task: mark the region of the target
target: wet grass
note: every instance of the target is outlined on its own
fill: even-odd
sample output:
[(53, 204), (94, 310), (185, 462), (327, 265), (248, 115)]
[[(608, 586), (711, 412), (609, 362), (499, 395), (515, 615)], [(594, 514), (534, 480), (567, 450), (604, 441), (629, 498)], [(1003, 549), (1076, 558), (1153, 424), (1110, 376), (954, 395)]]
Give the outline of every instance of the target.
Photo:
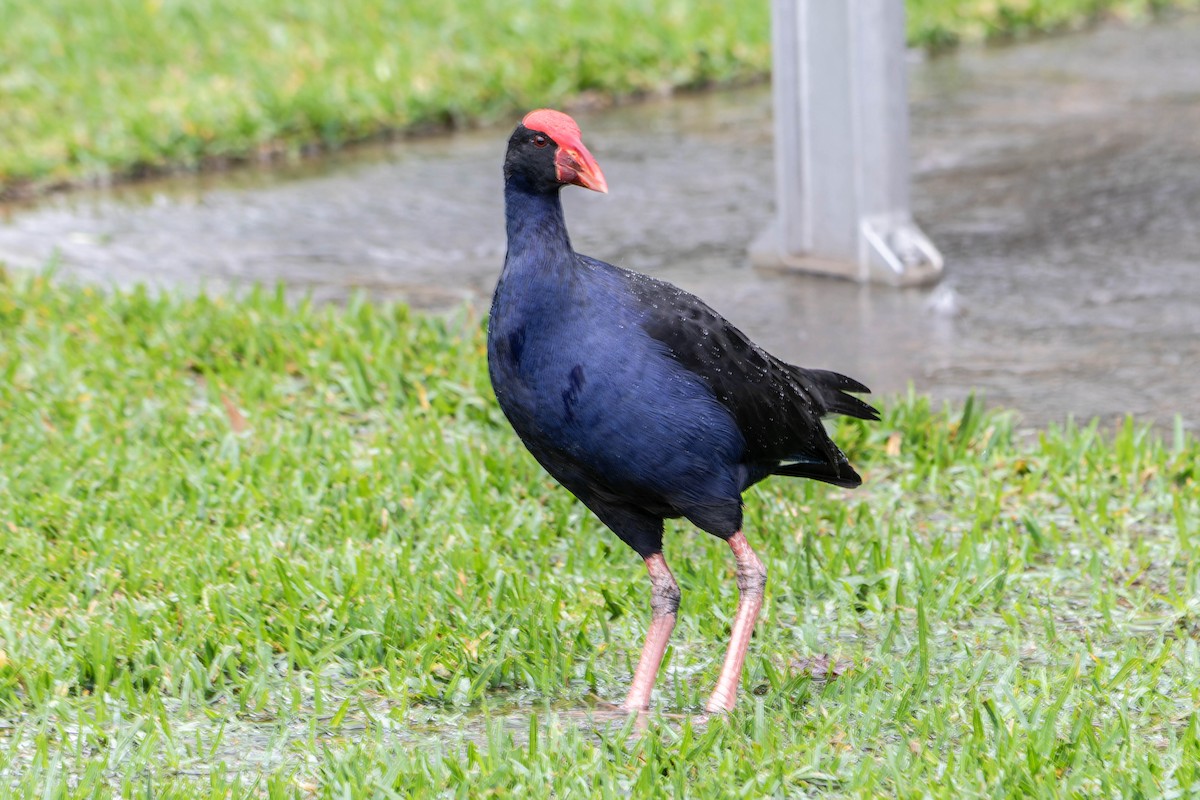
[[(520, 109), (720, 83), (765, 75), (769, 69), (769, 4), (622, 0), (614, 2), (488, 0), (465, 3), (293, 0), (154, 2), (48, 0), (42, 3), (0, 3), (0, 197), (34, 193), (59, 184), (292, 154), (398, 131), (508, 119)], [(970, 38), (1010, 36), (1074, 26), (1110, 9), (1133, 15), (1168, 3), (1156, 0), (909, 0), (909, 40), (934, 49)]]
[(748, 494), (748, 533), (770, 569), (767, 604), (748, 661), (742, 705), (725, 719), (697, 715), (715, 678), (737, 595), (726, 547), (681, 525), (672, 526), (666, 552), (683, 590), (682, 614), (651, 716), (637, 722), (609, 713), (599, 703), (621, 699), (648, 616), (648, 587), (639, 560), (543, 474), (504, 424), (487, 387), (480, 322), (417, 317), (397, 306), (316, 307), (257, 292), (241, 300), (109, 294), (11, 275), (0, 280), (0, 790), (47, 797), (442, 796), (660, 796), (1168, 796), (1200, 789), (1200, 445), (1182, 430), (1165, 439), (1131, 422), (1108, 433), (1089, 425), (1016, 433), (1012, 417), (968, 406), (937, 412), (921, 397), (892, 398), (880, 424), (839, 423), (837, 433), (868, 481), (858, 492), (777, 479)]

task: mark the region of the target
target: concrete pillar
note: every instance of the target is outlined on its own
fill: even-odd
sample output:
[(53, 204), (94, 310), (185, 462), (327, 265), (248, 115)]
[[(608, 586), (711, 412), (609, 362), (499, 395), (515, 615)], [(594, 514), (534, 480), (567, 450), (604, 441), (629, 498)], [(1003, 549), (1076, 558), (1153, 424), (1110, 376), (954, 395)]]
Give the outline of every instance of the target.
[(911, 219), (906, 54), (903, 0), (772, 0), (773, 74), (777, 207), (775, 220), (750, 248), (753, 263), (764, 266), (782, 266), (858, 280), (908, 285), (936, 282), (943, 272), (942, 256)]

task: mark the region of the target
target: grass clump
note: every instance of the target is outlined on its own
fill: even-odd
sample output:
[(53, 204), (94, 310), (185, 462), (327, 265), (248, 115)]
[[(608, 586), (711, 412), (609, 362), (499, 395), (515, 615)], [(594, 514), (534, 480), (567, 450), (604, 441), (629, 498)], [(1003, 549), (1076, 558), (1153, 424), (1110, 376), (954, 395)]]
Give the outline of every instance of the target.
[[(572, 0), (476, 0), (466, 3), (294, 0), (162, 2), (48, 0), (0, 3), (0, 198), (75, 182), (297, 153), (316, 147), (331, 147), (391, 132), (497, 120), (526, 108), (713, 84), (766, 75), (770, 67), (769, 4), (618, 0), (601, 4)], [(919, 46), (940, 47), (963, 39), (1018, 35), (1073, 26), (1113, 9), (1130, 15), (1165, 5), (1194, 5), (1197, 0), (909, 0), (909, 39)]]
[(399, 306), (316, 307), (259, 291), (240, 299), (101, 292), (11, 276), (0, 282), (0, 787), (50, 796), (482, 796), (485, 792), (595, 795), (1139, 796), (1185, 794), (1200, 784), (1200, 526), (1200, 445), (1181, 429), (1168, 441), (1130, 421), (1112, 433), (1073, 424), (1026, 435), (976, 404), (939, 412), (918, 396), (890, 399), (881, 423), (838, 422), (837, 434), (867, 478), (858, 492), (776, 479), (749, 493), (747, 532), (770, 569), (767, 604), (752, 648), (739, 710), (723, 720), (695, 717), (715, 678), (737, 596), (726, 547), (682, 524), (670, 529), (666, 553), (683, 590), (681, 617), (651, 718), (641, 723), (606, 717), (594, 698), (618, 700), (636, 659), (648, 613), (648, 589), (639, 560), (538, 468), (503, 422), (488, 388), (479, 322), (418, 317)]

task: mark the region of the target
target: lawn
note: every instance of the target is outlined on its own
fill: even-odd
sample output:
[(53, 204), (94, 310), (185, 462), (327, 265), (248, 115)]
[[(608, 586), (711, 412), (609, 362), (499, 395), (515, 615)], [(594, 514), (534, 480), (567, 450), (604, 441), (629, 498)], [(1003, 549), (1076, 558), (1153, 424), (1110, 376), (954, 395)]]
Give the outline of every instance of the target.
[(748, 659), (742, 704), (726, 718), (697, 715), (716, 676), (737, 594), (727, 547), (680, 524), (670, 528), (666, 551), (683, 591), (681, 618), (650, 716), (628, 721), (599, 704), (621, 699), (649, 613), (649, 590), (640, 561), (538, 468), (503, 422), (487, 383), (480, 319), (419, 317), (396, 305), (311, 306), (259, 291), (240, 299), (108, 293), (34, 276), (0, 276), (0, 795), (59, 797), (657, 796), (1103, 797), (1176, 796), (1200, 792), (1200, 443), (1181, 430), (1158, 433), (1131, 422), (1107, 432), (1086, 423), (1026, 432), (1012, 416), (968, 405), (940, 411), (918, 396), (885, 398), (882, 423), (838, 422), (836, 432), (867, 480), (857, 492), (775, 478), (747, 494), (748, 536), (770, 569), (766, 607)]
[[(421, 3), (410, 0), (196, 0), (188, 3), (171, 0), (46, 0), (0, 4), (0, 198), (36, 193), (64, 183), (98, 181), (162, 170), (288, 156), (385, 134), (505, 120), (526, 107), (586, 102), (764, 77), (770, 65), (769, 0), (740, 3), (621, 0), (599, 3), (570, 0), (474, 0), (456, 3)], [(1133, 17), (1166, 5), (1197, 6), (1191, 0), (908, 0), (910, 42), (940, 48), (963, 39), (1002, 38), (1076, 27), (1106, 12)]]

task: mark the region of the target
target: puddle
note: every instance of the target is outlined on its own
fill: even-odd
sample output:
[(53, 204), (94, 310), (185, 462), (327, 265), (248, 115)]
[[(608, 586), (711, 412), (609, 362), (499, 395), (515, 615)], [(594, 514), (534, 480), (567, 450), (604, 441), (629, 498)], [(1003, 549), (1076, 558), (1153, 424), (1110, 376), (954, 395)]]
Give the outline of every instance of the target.
[[(772, 205), (770, 98), (765, 86), (576, 115), (612, 186), (610, 196), (565, 192), (568, 221), (578, 250), (676, 282), (698, 293), (770, 350), (800, 364), (844, 370), (882, 393), (904, 391), (908, 384), (939, 399), (960, 400), (975, 389), (991, 403), (1016, 408), (1030, 425), (1097, 416), (1109, 421), (1128, 413), (1167, 427), (1180, 414), (1186, 428), (1200, 428), (1200, 280), (1200, 17), (1137, 29), (1116, 27), (1008, 48), (971, 50), (911, 65), (915, 216), (946, 257), (948, 277), (936, 289), (898, 290), (750, 269), (744, 253), (767, 219)], [(504, 255), (500, 166), (508, 130), (488, 130), (366, 148), (283, 169), (242, 171), (67, 194), (0, 212), (0, 261), (32, 268), (55, 262), (61, 275), (107, 283), (225, 290), (255, 282), (280, 283), (324, 301), (340, 301), (356, 290), (438, 312), (470, 303), (485, 308)]]

